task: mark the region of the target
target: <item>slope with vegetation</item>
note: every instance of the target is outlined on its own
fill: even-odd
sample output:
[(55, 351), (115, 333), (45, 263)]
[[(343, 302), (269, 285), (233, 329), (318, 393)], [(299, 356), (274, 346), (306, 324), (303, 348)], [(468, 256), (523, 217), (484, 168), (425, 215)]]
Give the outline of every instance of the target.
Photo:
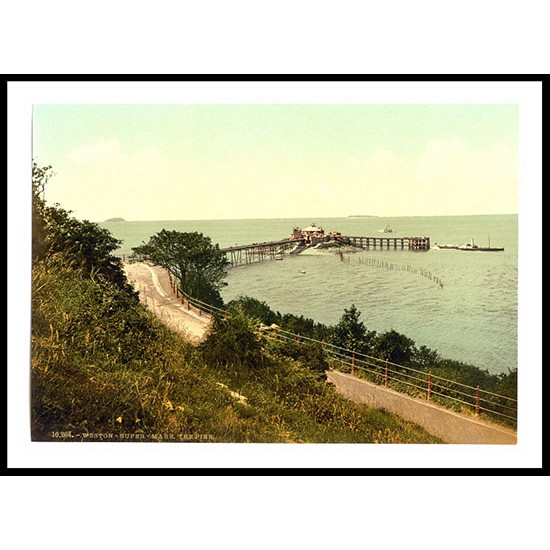
[[(58, 206), (48, 207), (40, 196), (52, 169), (33, 165), (33, 213), (31, 425), (32, 440), (121, 441), (430, 443), (439, 441), (419, 427), (388, 413), (350, 402), (337, 394), (320, 370), (319, 357), (293, 349), (273, 348), (262, 340), (257, 321), (240, 306), (234, 307), (230, 316), (217, 318), (204, 344), (198, 347), (185, 342), (162, 324), (140, 304), (136, 294), (125, 278), (120, 261), (112, 254), (120, 244), (107, 231), (90, 222), (77, 220)], [(201, 237), (194, 234), (195, 242), (201, 243)]]

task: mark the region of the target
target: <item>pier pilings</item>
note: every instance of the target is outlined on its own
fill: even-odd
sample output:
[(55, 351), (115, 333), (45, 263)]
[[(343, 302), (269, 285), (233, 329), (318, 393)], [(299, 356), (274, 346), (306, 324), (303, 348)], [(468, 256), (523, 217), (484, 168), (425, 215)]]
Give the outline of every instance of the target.
[(426, 251), (430, 249), (430, 238), (425, 236), (421, 237), (416, 236), (412, 237), (379, 237), (357, 236), (342, 236), (340, 240), (346, 240), (355, 246), (367, 250), (413, 250)]
[[(245, 245), (237, 245), (221, 249), (229, 261), (232, 267), (263, 261), (269, 259), (283, 259), (283, 255), (299, 253), (313, 244), (305, 239), (285, 239), (285, 240), (256, 243)], [(430, 249), (430, 237), (394, 237), (341, 236), (337, 239), (342, 242), (347, 242), (365, 250), (399, 250), (426, 251)]]

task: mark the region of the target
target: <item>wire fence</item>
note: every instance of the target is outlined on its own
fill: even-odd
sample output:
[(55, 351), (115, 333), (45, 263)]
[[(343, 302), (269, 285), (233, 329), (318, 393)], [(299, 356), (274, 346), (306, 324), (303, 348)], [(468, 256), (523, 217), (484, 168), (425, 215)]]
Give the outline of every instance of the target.
[(484, 389), (479, 386), (472, 386), (434, 374), (429, 370), (422, 370), (391, 362), (387, 359), (383, 359), (338, 346), (332, 343), (317, 340), (290, 332), (278, 327), (267, 327), (262, 332), (270, 341), (296, 345), (312, 345), (321, 346), (327, 356), (333, 360), (332, 367), (397, 391), (451, 408), (459, 412), (479, 416), (483, 415), (506, 424), (515, 426), (517, 421), (517, 399)]
[[(285, 345), (298, 346), (316, 346), (321, 348), (330, 362), (330, 368), (359, 377), (387, 388), (449, 408), (458, 412), (487, 418), (509, 426), (517, 427), (517, 399), (484, 389), (479, 386), (472, 386), (434, 374), (431, 369), (417, 369), (391, 362), (387, 359), (383, 359), (338, 346), (330, 342), (322, 341), (286, 330), (277, 325), (268, 326), (259, 323), (258, 332), (264, 340), (276, 346)], [(217, 315), (227, 319), (231, 312), (187, 295), (179, 287), (175, 276), (167, 269), (173, 292), (188, 310), (192, 309), (200, 315), (208, 315), (211, 320)]]
[(181, 302), (188, 310), (192, 310), (200, 316), (205, 315), (209, 316), (211, 320), (215, 314), (227, 315), (227, 311), (190, 296), (185, 293), (179, 288), (176, 277), (168, 270), (167, 270), (169, 277), (171, 287), (177, 299), (181, 300)]

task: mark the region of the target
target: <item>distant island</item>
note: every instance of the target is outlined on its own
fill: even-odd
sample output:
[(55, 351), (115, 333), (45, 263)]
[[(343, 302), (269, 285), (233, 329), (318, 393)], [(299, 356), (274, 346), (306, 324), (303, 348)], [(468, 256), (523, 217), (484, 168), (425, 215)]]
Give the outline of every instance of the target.
[(110, 218), (104, 221), (107, 222), (125, 222), (126, 220), (120, 217), (113, 217), (115, 218)]
[(379, 216), (371, 215), (350, 215), (347, 217), (352, 218), (376, 218)]

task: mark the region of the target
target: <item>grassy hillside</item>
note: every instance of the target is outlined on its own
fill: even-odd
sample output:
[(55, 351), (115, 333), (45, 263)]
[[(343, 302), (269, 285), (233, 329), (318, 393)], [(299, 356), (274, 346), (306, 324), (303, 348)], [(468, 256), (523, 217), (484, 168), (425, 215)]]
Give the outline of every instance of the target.
[(251, 320), (243, 314), (218, 323), (201, 349), (188, 344), (153, 317), (137, 300), (118, 285), (75, 266), (61, 253), (35, 263), (33, 271), (32, 384), (32, 436), (34, 440), (252, 442), (308, 442), (429, 443), (439, 441), (420, 428), (393, 415), (345, 400), (326, 382), (323, 374), (310, 368), (305, 359), (295, 359), (263, 347)]
[[(270, 347), (261, 338), (255, 321), (240, 305), (229, 318), (216, 321), (205, 343), (198, 348), (186, 343), (142, 306), (126, 278), (119, 259), (111, 254), (121, 245), (108, 231), (86, 220), (80, 221), (58, 206), (48, 207), (41, 197), (52, 168), (33, 165), (33, 196), (31, 432), (33, 440), (114, 441), (287, 442), (431, 443), (439, 441), (419, 427), (390, 414), (344, 400), (326, 381), (322, 369), (325, 359), (314, 352)], [(183, 237), (196, 240), (197, 235), (191, 234)]]

